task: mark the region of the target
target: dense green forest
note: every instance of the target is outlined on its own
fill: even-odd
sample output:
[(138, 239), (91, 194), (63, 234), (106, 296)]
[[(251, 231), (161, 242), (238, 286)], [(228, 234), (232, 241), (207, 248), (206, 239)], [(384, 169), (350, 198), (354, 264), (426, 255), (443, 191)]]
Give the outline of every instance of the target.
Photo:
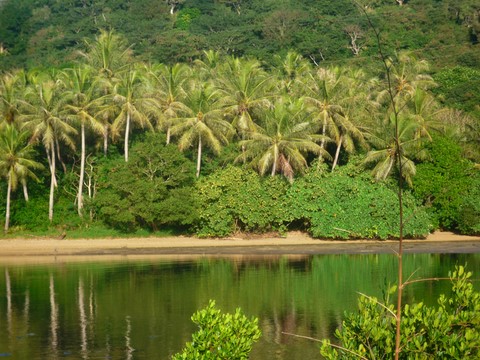
[[(20, 234), (33, 231), (86, 231), (116, 233), (164, 231), (188, 232), (203, 236), (226, 236), (238, 231), (258, 232), (304, 230), (319, 238), (386, 238), (398, 236), (398, 207), (395, 188), (399, 172), (395, 160), (393, 101), (397, 107), (405, 191), (406, 236), (423, 236), (437, 228), (480, 234), (480, 83), (479, 6), (475, 1), (409, 0), (342, 1), (178, 0), (102, 0), (29, 0), (21, 1), (0, 1), (0, 109), (1, 113), (0, 156), (2, 199), (6, 231)], [(388, 72), (382, 65), (376, 41), (366, 16), (380, 32)], [(388, 79), (393, 99), (388, 100)]]

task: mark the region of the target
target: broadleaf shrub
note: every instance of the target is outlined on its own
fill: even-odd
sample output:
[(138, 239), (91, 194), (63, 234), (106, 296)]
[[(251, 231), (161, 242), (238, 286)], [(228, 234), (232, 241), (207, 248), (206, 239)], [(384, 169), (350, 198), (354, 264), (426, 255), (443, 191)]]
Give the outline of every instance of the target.
[(197, 185), (197, 190), (199, 205), (199, 220), (197, 224), (197, 235), (204, 237), (227, 236), (237, 231), (243, 231), (259, 233), (269, 231), (280, 231), (284, 229), (284, 223), (286, 213), (285, 194), (289, 184), (283, 179), (279, 177), (262, 178), (252, 170), (236, 167), (231, 165), (202, 179)]
[(172, 357), (173, 360), (192, 360), (196, 359), (211, 360), (240, 360), (247, 359), (255, 342), (260, 338), (261, 332), (258, 326), (258, 319), (253, 317), (250, 319), (244, 315), (241, 309), (237, 308), (234, 314), (226, 313), (224, 314), (216, 308), (215, 301), (210, 300), (209, 305), (192, 316), (192, 321), (200, 327), (197, 332), (192, 335), (192, 341), (187, 343), (182, 352), (177, 354)]
[[(301, 219), (304, 223), (308, 225), (307, 229), (313, 237), (346, 239), (351, 238), (373, 238), (384, 239), (399, 236), (398, 229), (399, 208), (397, 193), (390, 188), (384, 183), (374, 181), (366, 175), (351, 175), (349, 167), (332, 174), (325, 174), (315, 171), (311, 171), (303, 178), (297, 180), (289, 190), (287, 194), (292, 221)], [(406, 221), (404, 231), (404, 237), (422, 237), (427, 235), (432, 229), (430, 218), (422, 207), (417, 206), (416, 201), (409, 192), (404, 192), (404, 214)]]
[[(401, 325), (401, 348), (400, 359), (480, 359), (480, 293), (475, 291), (471, 279), (472, 273), (466, 271), (464, 267), (458, 266), (449, 275), (452, 286), (451, 295), (441, 295), (438, 299), (438, 306), (427, 306), (423, 303), (405, 305), (402, 310)], [(328, 339), (323, 341), (320, 352), (327, 359), (331, 360), (335, 359), (384, 358), (393, 358), (395, 350), (395, 335), (396, 331), (395, 306), (388, 301), (388, 295), (385, 304), (372, 297), (363, 296), (359, 298), (358, 312), (347, 314), (341, 328), (336, 330), (335, 335), (341, 343), (334, 348)], [(397, 287), (393, 287), (389, 292), (391, 296)]]
[(195, 170), (193, 163), (189, 160), (173, 145), (164, 145), (165, 139), (162, 134), (147, 134), (144, 141), (135, 144), (132, 148), (132, 154), (127, 164), (120, 158), (112, 160), (107, 160), (100, 166), (98, 180), (98, 193), (94, 201), (98, 217), (107, 224), (123, 231), (133, 231), (139, 228), (144, 228), (150, 230), (159, 230), (162, 226), (189, 227), (196, 219), (196, 205), (193, 187)]
[[(467, 225), (466, 224), (475, 220), (468, 220), (469, 215), (479, 211), (480, 195), (473, 185), (479, 182), (474, 180), (478, 175), (478, 171), (475, 172), (471, 163), (463, 158), (461, 148), (454, 140), (443, 137), (435, 137), (429, 145), (429, 151), (431, 155), (431, 160), (418, 165), (416, 175), (413, 179), (414, 193), (417, 198), (424, 203), (436, 226), (446, 230), (456, 230), (460, 227), (463, 232), (469, 232), (468, 228), (475, 224)], [(460, 223), (465, 220), (465, 225)], [(460, 219), (461, 215), (464, 220)]]

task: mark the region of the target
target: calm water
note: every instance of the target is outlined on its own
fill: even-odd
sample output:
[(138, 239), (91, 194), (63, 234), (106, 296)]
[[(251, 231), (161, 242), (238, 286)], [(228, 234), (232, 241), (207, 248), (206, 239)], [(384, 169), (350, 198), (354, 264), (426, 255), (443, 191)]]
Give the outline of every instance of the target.
[[(205, 306), (209, 299), (215, 299), (219, 308), (225, 311), (231, 311), (240, 306), (247, 315), (257, 315), (263, 335), (260, 342), (256, 344), (251, 359), (320, 359), (317, 343), (284, 335), (284, 331), (321, 339), (330, 336), (340, 323), (344, 312), (356, 308), (357, 292), (381, 297), (386, 284), (396, 279), (396, 258), (391, 255), (319, 255), (304, 257), (272, 257), (231, 259), (209, 258), (178, 262), (159, 260), (128, 262), (77, 264), (58, 264), (46, 266), (0, 266), (0, 356), (16, 359), (166, 359), (180, 350), (195, 329), (189, 318), (195, 311)], [(405, 255), (405, 274), (413, 274), (413, 278), (445, 277), (456, 264), (467, 264), (476, 278), (480, 277), (480, 254), (443, 255), (439, 254)], [(450, 290), (448, 281), (416, 283), (407, 287), (404, 300), (433, 302), (433, 298)]]

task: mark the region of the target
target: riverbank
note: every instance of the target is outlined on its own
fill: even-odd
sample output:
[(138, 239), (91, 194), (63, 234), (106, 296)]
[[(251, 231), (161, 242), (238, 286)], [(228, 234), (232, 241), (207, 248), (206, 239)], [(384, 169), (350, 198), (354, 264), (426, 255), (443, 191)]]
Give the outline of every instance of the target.
[[(233, 237), (221, 239), (200, 239), (192, 237), (130, 238), (96, 239), (49, 239), (43, 238), (21, 239), (0, 239), (0, 263), (34, 262), (67, 261), (100, 260), (105, 257), (112, 259), (117, 258), (172, 257), (195, 256), (261, 255), (287, 255), (337, 254), (393, 253), (397, 250), (398, 241), (392, 240), (383, 241), (367, 240), (354, 240), (346, 241), (313, 239), (305, 233), (297, 232), (290, 232), (284, 237)], [(404, 252), (409, 253), (480, 253), (480, 236), (462, 236), (447, 232), (435, 232), (425, 239), (415, 240), (404, 240)]]

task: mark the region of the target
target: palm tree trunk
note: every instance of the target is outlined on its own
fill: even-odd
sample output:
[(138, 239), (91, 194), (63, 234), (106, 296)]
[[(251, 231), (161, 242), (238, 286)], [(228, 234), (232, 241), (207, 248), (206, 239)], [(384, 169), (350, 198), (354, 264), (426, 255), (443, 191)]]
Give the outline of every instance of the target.
[(336, 151), (334, 161), (332, 165), (332, 167), (331, 172), (332, 170), (332, 173), (336, 166), (338, 161), (339, 155), (343, 140), (343, 136), (340, 136), (339, 142), (338, 142)]
[(202, 146), (201, 135), (199, 135), (198, 151), (197, 156), (197, 162), (196, 177), (198, 178), (200, 174), (201, 164)]
[(10, 201), (11, 195), (12, 181), (10, 172), (9, 171), (8, 178), (7, 194), (6, 205), (6, 211), (5, 226), (4, 231), (7, 232), (9, 228), (10, 216)]
[(84, 181), (85, 165), (85, 125), (83, 121), (82, 120), (81, 127), (81, 155), (80, 174), (79, 178), (78, 195), (78, 213), (82, 218), (83, 200), (83, 185)]
[(28, 202), (29, 200), (28, 190), (26, 181), (24, 180), (23, 179), (22, 184), (24, 196), (25, 201)]
[(322, 138), (320, 146), (322, 150), (319, 156), (319, 160), (318, 164), (320, 165), (323, 161), (323, 151), (325, 147), (325, 143), (326, 129), (327, 121), (325, 115), (324, 118), (322, 129)]
[(60, 147), (58, 141), (58, 140), (55, 136), (55, 142), (57, 154), (57, 156), (62, 166), (64, 173), (68, 172), (65, 164), (62, 159), (60, 151)]
[(54, 142), (52, 139), (51, 146), (51, 159), (52, 161), (50, 169), (51, 169), (51, 184), (50, 188), (49, 207), (49, 219), (51, 223), (53, 220), (53, 215), (54, 195), (54, 191), (56, 183), (55, 172), (55, 147)]
[(276, 146), (275, 145), (274, 152), (274, 157), (272, 167), (271, 177), (275, 176), (277, 170), (278, 154), (278, 150)]
[(127, 112), (126, 126), (125, 133), (125, 140), (124, 144), (125, 154), (125, 161), (128, 162), (128, 144), (130, 125), (130, 114), (131, 113)]
[[(52, 159), (49, 152), (49, 149), (45, 148), (49, 167), (49, 168), (52, 174)], [(56, 179), (54, 179), (54, 185), (56, 188), (57, 184)]]
[(166, 144), (168, 145), (170, 142), (171, 134), (171, 130), (170, 125), (167, 129), (166, 136)]
[(104, 155), (106, 157), (108, 153), (108, 124), (105, 124), (104, 127), (103, 141), (104, 141), (103, 145)]

